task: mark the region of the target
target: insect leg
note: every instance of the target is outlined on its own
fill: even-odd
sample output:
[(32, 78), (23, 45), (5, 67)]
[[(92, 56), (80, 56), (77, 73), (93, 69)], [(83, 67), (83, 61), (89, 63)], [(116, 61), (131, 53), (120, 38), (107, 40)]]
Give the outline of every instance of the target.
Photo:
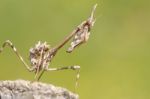
[[(76, 78), (75, 89), (75, 91), (78, 86), (78, 82), (80, 75), (80, 66), (68, 66), (66, 67), (54, 68), (50, 68), (46, 70), (49, 71), (55, 71), (66, 70), (71, 69), (72, 70), (76, 70), (77, 72)], [(40, 77), (40, 76), (39, 75), (39, 77)]]
[(34, 69), (35, 68), (30, 68), (24, 60), (21, 55), (20, 55), (15, 47), (11, 41), (7, 40), (3, 43), (3, 44), (1, 48), (0, 49), (0, 53), (3, 51), (4, 47), (8, 46), (12, 48), (15, 53), (21, 61), (25, 66), (26, 67), (28, 71), (33, 71)]

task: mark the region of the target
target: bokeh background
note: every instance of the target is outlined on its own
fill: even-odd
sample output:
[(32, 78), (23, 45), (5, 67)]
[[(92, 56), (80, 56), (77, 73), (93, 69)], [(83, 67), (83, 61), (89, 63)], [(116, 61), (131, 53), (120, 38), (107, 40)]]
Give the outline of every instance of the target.
[[(53, 67), (60, 67), (74, 65), (81, 65), (81, 77), (79, 82), (80, 84), (77, 90), (78, 94), (80, 95), (80, 99), (150, 99), (150, 0), (0, 0), (0, 44), (2, 45), (4, 41), (8, 39), (12, 41), (26, 61), (30, 64), (28, 58), (29, 54), (29, 50), (38, 40), (46, 41), (53, 46), (57, 44), (61, 40), (69, 33), (79, 24), (89, 16), (93, 5), (98, 2), (96, 13), (97, 20), (91, 32), (90, 39), (88, 43), (81, 46), (77, 49), (71, 54), (68, 54), (64, 51), (69, 47), (69, 43), (62, 49), (58, 53), (55, 58), (52, 62), (50, 66)], [(20, 79), (33, 80), (34, 74), (27, 71), (17, 57), (10, 48), (6, 48), (0, 55), (0, 80), (13, 80)], [(76, 72), (67, 70), (66, 71), (52, 72), (46, 72), (43, 76), (41, 80), (42, 82), (51, 83), (58, 86), (61, 86), (73, 91), (74, 90), (75, 76)]]

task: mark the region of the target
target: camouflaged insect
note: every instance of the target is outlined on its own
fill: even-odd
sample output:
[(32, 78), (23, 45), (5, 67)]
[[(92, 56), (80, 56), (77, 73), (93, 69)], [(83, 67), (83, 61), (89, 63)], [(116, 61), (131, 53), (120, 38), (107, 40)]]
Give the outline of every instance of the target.
[(80, 68), (80, 66), (78, 65), (65, 66), (57, 68), (53, 68), (49, 67), (49, 65), (56, 54), (67, 42), (73, 38), (73, 42), (72, 40), (71, 45), (68, 49), (67, 52), (72, 52), (75, 48), (83, 43), (87, 42), (89, 38), (91, 28), (92, 28), (95, 22), (94, 15), (95, 10), (97, 5), (95, 5), (92, 11), (91, 15), (87, 20), (83, 22), (68, 35), (60, 43), (55, 46), (51, 48), (46, 42), (43, 43), (39, 41), (36, 45), (32, 47), (29, 51), (30, 56), (29, 56), (31, 64), (32, 65), (29, 65), (25, 62), (23, 58), (18, 51), (14, 45), (10, 40), (7, 40), (5, 41), (0, 49), (0, 53), (2, 52), (6, 45), (13, 49), (14, 52), (18, 57), (24, 65), (28, 71), (36, 73), (35, 74), (35, 80), (39, 81), (45, 71), (57, 71), (69, 69), (78, 71), (77, 72), (76, 79), (75, 89), (77, 87), (78, 83)]

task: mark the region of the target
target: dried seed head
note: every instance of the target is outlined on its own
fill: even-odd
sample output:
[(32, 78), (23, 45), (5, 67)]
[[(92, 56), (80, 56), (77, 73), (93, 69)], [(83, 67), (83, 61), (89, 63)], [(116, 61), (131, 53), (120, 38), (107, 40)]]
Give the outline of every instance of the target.
[(97, 4), (93, 7), (93, 9), (91, 15), (88, 19), (89, 20), (87, 20), (83, 22), (77, 27), (78, 29), (78, 30), (75, 35), (72, 42), (71, 41), (71, 45), (68, 49), (67, 52), (70, 53), (78, 46), (82, 44), (83, 43), (87, 42), (89, 38), (91, 28), (92, 28), (95, 22), (94, 15), (94, 14)]
[(34, 47), (30, 49), (30, 57), (31, 65), (36, 68), (40, 68), (41, 69), (43, 65), (43, 69), (45, 67), (48, 67), (51, 56), (50, 58), (49, 55), (50, 57), (49, 52), (50, 48), (48, 44), (46, 42), (42, 43), (39, 41)]

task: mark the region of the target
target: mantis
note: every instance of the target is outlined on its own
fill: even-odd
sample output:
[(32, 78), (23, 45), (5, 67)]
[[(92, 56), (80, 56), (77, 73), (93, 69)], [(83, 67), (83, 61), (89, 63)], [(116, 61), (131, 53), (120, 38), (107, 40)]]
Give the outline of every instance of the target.
[(82, 44), (87, 42), (89, 38), (91, 28), (93, 27), (96, 20), (94, 17), (94, 14), (97, 4), (93, 7), (90, 17), (86, 20), (84, 21), (79, 25), (68, 35), (59, 43), (55, 46), (54, 47), (50, 47), (48, 43), (47, 45), (47, 42), (42, 42), (40, 41), (32, 47), (29, 51), (29, 57), (31, 65), (30, 67), (27, 63), (26, 63), (21, 55), (18, 51), (16, 47), (14, 45), (10, 40), (7, 40), (5, 41), (0, 49), (0, 54), (3, 51), (6, 46), (10, 47), (18, 57), (24, 65), (26, 69), (30, 72), (34, 72), (35, 73), (35, 77), (34, 77), (36, 81), (39, 81), (45, 71), (53, 71), (68, 70), (70, 70), (68, 69), (77, 71), (76, 79), (76, 83), (75, 85), (77, 88), (78, 84), (78, 80), (80, 75), (79, 74), (80, 70), (80, 66), (76, 65), (72, 66), (69, 66), (57, 68), (50, 68), (49, 65), (54, 57), (61, 48), (68, 42), (72, 39), (72, 41), (69, 48), (68, 48), (66, 52), (69, 53), (71, 53), (77, 47)]

